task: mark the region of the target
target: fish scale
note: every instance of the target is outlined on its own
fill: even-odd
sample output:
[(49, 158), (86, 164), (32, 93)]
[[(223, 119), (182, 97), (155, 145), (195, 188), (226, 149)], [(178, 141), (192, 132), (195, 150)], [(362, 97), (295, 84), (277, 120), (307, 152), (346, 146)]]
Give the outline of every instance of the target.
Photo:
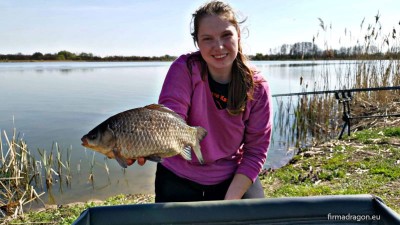
[(188, 126), (184, 120), (177, 113), (162, 105), (154, 104), (143, 107), (132, 109), (117, 114), (109, 118), (90, 131), (90, 132), (82, 137), (82, 145), (99, 152), (111, 158), (116, 158), (118, 162), (122, 167), (127, 167), (126, 163), (127, 159), (135, 159), (142, 157), (158, 161), (162, 158), (174, 156), (179, 154), (187, 160), (191, 160), (191, 154), (190, 147), (193, 151), (201, 164), (203, 161), (199, 142), (204, 138), (207, 132), (204, 128)]

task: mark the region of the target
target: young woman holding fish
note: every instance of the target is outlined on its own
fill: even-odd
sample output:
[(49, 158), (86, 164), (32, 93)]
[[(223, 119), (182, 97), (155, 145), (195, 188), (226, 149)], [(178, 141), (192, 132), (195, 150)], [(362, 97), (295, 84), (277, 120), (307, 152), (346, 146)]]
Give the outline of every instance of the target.
[[(164, 82), (158, 102), (173, 110), (179, 115), (191, 126), (200, 126), (206, 129), (208, 134), (200, 143), (204, 161), (202, 165), (194, 156), (192, 160), (186, 160), (180, 155), (164, 159), (162, 163), (158, 163), (155, 184), (156, 202), (219, 200), (225, 199), (262, 198), (264, 194), (258, 175), (265, 162), (270, 141), (272, 125), (272, 102), (268, 82), (264, 80), (261, 74), (247, 64), (247, 60), (242, 51), (240, 26), (234, 11), (228, 4), (217, 1), (211, 1), (198, 9), (193, 15), (193, 29), (192, 36), (200, 52), (182, 55), (171, 65)], [(139, 158), (137, 163), (144, 165), (145, 158)], [(127, 164), (131, 164), (135, 161), (131, 160)]]

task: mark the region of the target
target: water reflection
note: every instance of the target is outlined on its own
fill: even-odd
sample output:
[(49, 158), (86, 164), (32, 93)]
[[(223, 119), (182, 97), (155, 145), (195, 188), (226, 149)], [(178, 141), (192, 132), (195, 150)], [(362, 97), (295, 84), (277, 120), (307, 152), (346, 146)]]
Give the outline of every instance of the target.
[(145, 67), (164, 67), (169, 66), (172, 62), (25, 62), (21, 63), (17, 62), (9, 63), (10, 62), (5, 63), (1, 62), (0, 65), (0, 71), (25, 71), (34, 70), (38, 72), (49, 71), (47, 72), (62, 71), (67, 71), (69, 72), (77, 70), (81, 70), (82, 72), (87, 71), (93, 71), (93, 69), (110, 68), (122, 68)]

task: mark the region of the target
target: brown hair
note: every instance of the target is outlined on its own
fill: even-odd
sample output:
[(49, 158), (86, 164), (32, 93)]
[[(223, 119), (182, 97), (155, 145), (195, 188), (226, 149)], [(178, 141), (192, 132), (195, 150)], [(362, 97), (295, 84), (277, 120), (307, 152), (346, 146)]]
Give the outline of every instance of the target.
[[(248, 99), (252, 99), (255, 84), (253, 78), (254, 71), (247, 66), (247, 57), (242, 52), (242, 47), (239, 39), (238, 48), (238, 53), (232, 65), (232, 77), (229, 88), (227, 107), (228, 112), (232, 115), (238, 115), (245, 110), (246, 103)], [(240, 33), (240, 28), (239, 24), (243, 23), (245, 20), (239, 22), (233, 9), (226, 3), (219, 1), (210, 1), (198, 9), (192, 16), (192, 30), (191, 34), (195, 45), (197, 45), (198, 39), (198, 32), (201, 19), (210, 15), (216, 15), (230, 22), (236, 29), (239, 35)], [(207, 64), (200, 54), (192, 54), (187, 61), (187, 66), (191, 72), (192, 64), (196, 61), (201, 63), (201, 75), (203, 80), (205, 80), (207, 76)]]

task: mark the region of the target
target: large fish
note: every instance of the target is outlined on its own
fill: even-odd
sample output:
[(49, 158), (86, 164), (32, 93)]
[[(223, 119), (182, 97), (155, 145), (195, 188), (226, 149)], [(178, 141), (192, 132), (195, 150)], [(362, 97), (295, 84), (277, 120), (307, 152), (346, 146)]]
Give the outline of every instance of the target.
[(143, 107), (128, 110), (117, 114), (107, 119), (81, 138), (83, 146), (90, 148), (105, 155), (110, 158), (115, 158), (122, 167), (127, 168), (127, 159), (135, 159), (141, 157), (158, 162), (163, 158), (180, 154), (185, 160), (191, 160), (191, 148), (201, 164), (203, 160), (199, 143), (205, 136), (207, 132), (203, 127), (190, 127), (180, 116), (170, 109), (162, 105), (154, 104)]

